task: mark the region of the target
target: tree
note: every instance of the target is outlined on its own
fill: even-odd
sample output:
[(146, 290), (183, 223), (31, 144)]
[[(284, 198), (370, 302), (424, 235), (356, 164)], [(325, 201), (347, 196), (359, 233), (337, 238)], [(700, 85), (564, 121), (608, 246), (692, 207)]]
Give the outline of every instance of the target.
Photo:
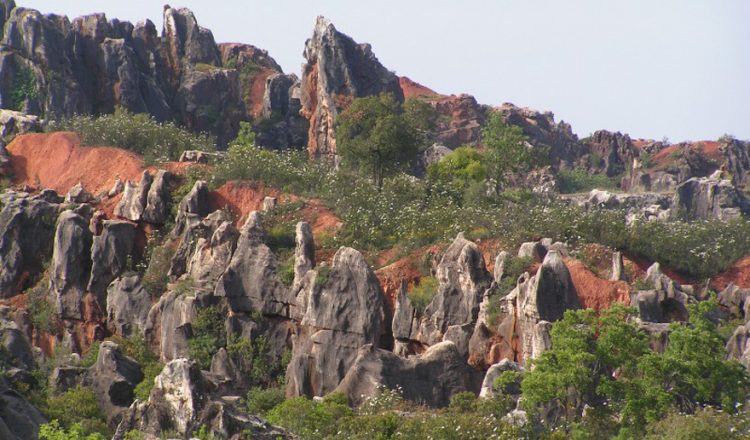
[(463, 198), (469, 188), (473, 188), (477, 186), (479, 190), (484, 190), (487, 173), (484, 156), (480, 151), (475, 148), (463, 145), (444, 157), (439, 161), (430, 165), (427, 170), (428, 180), (434, 184), (444, 184), (453, 192), (455, 197), (460, 199)]
[(399, 102), (390, 94), (355, 99), (350, 107), (339, 115), (336, 132), (337, 150), (346, 165), (371, 175), (374, 182), (378, 189), (382, 189), (383, 181), (386, 176), (407, 168), (415, 159), (419, 150), (418, 136), (415, 129), (404, 116)]
[(486, 125), (482, 131), (482, 142), (487, 149), (487, 164), (489, 177), (493, 179), (498, 190), (505, 180), (508, 173), (525, 170), (535, 165), (540, 165), (545, 162), (546, 150), (539, 147), (531, 147), (521, 127), (507, 124), (499, 113), (493, 112), (489, 117)]

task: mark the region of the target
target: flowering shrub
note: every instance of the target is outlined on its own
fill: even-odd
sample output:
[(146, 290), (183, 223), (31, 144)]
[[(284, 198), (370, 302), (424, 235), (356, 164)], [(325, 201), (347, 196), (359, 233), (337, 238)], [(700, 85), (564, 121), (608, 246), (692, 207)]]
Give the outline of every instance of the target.
[(473, 197), (470, 204), (448, 185), (432, 181), (424, 181), (401, 175), (386, 179), (380, 191), (367, 179), (345, 171), (332, 171), (328, 165), (308, 160), (304, 152), (274, 152), (251, 146), (231, 146), (225, 161), (218, 165), (214, 178), (214, 184), (236, 179), (260, 181), (285, 191), (320, 199), (342, 219), (343, 226), (331, 241), (332, 246), (348, 245), (360, 249), (381, 249), (399, 246), (408, 249), (448, 240), (465, 231), (482, 231), (482, 236), (497, 238), (509, 247), (531, 239), (546, 237), (572, 244), (597, 243), (660, 263), (696, 279), (711, 276), (727, 268), (750, 248), (750, 224), (747, 220), (695, 222), (637, 222), (627, 225), (624, 212), (612, 210), (589, 211), (551, 199), (532, 195), (521, 198), (485, 195)]
[(95, 117), (80, 115), (58, 121), (51, 122), (47, 127), (47, 131), (72, 131), (78, 133), (84, 145), (115, 146), (143, 155), (146, 162), (177, 160), (182, 152), (186, 150), (214, 151), (215, 147), (215, 140), (210, 136), (203, 134), (194, 134), (169, 122), (161, 123), (146, 114), (134, 114), (118, 107), (114, 114), (108, 114)]

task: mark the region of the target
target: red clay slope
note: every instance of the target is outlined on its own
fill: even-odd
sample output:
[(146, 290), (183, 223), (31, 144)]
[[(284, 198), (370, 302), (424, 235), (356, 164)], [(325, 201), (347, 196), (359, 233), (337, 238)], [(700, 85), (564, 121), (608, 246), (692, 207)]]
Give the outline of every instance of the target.
[(61, 194), (65, 194), (73, 186), (81, 182), (86, 191), (95, 195), (110, 189), (118, 176), (123, 180), (139, 180), (144, 168), (143, 160), (133, 153), (115, 147), (81, 147), (79, 138), (75, 133), (64, 132), (38, 134), (27, 134), (16, 137), (7, 148), (10, 155), (11, 168), (14, 176), (13, 184), (50, 188)]

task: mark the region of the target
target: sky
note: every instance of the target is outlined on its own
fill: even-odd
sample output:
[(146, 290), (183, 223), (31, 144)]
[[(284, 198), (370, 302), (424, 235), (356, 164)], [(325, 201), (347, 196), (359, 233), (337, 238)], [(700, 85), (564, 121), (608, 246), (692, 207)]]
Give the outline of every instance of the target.
[[(750, 1), (744, 0), (463, 0), (381, 0), (368, 2), (347, 0), (174, 0), (170, 5), (192, 8), (200, 25), (211, 29), (217, 42), (244, 42), (266, 49), (287, 73), (300, 73), (304, 43), (311, 34), (315, 16), (324, 15), (340, 30), (360, 42), (371, 43), (374, 53), (386, 67), (444, 94), (471, 93), (482, 104), (497, 105), (506, 102), (554, 113), (557, 120), (567, 121), (581, 138), (601, 128), (630, 134), (634, 138), (668, 139), (673, 142), (714, 139), (726, 134), (750, 140)], [(108, 17), (135, 22), (148, 17), (161, 29), (163, 0), (16, 0), (17, 5), (72, 16), (104, 11)]]

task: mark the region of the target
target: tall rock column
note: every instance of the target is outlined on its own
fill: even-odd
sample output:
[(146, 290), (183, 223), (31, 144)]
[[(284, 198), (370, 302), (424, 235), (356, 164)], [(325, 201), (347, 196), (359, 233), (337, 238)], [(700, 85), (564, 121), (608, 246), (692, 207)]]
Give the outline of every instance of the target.
[(348, 36), (341, 33), (324, 17), (318, 17), (315, 24), (313, 35), (306, 43), (304, 53), (306, 60), (301, 81), (301, 114), (309, 120), (308, 151), (312, 158), (330, 158), (336, 154), (334, 127), (338, 113), (347, 108), (354, 98), (376, 95), (382, 92), (392, 93), (398, 100), (403, 100), (403, 93), (400, 87), (398, 77), (383, 66), (374, 55), (369, 44), (358, 44)]

